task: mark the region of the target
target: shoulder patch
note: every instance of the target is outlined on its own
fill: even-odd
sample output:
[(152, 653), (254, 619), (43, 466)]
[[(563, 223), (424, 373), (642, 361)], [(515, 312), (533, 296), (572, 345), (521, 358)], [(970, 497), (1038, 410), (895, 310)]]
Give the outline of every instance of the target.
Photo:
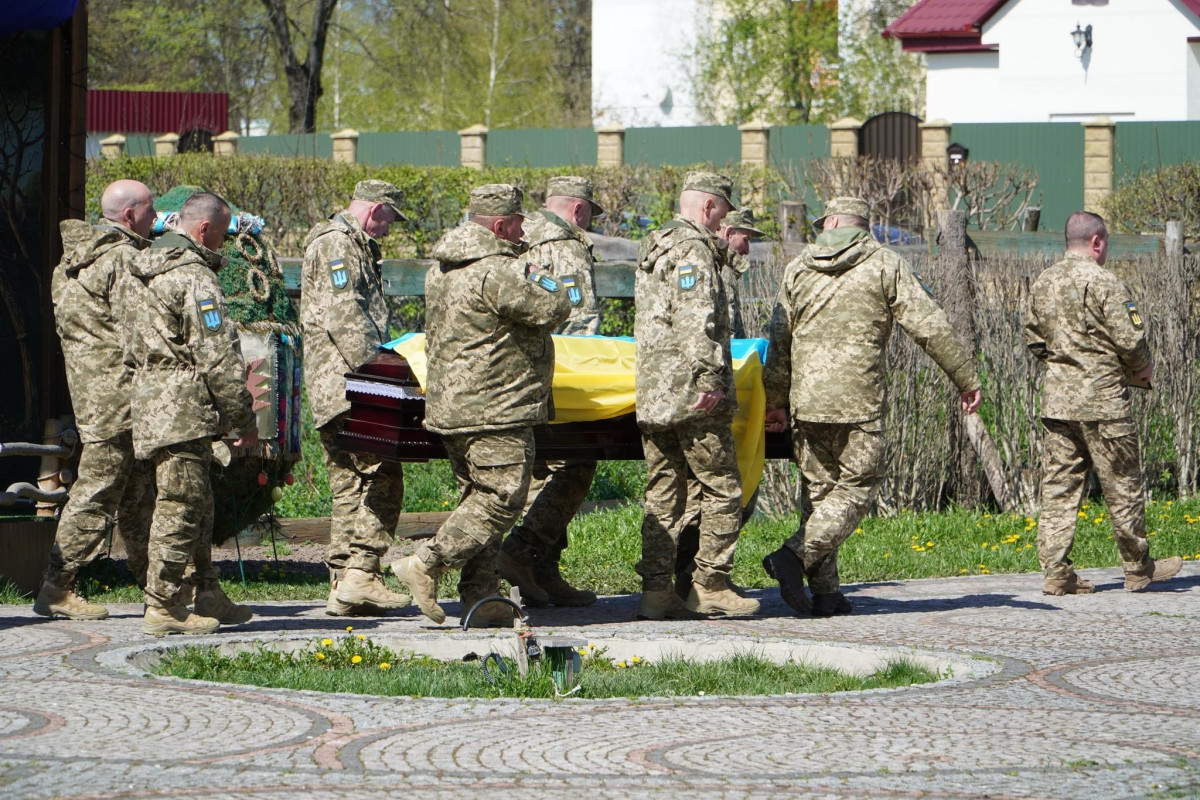
[(224, 322), (224, 318), (219, 305), (214, 298), (198, 300), (197, 305), (200, 319), (205, 329), (210, 332), (218, 332), (223, 328)]
[(566, 289), (568, 298), (572, 306), (579, 306), (582, 301), (582, 292), (575, 275), (565, 275), (560, 278), (561, 285)]
[(920, 273), (914, 270), (912, 274), (919, 284), (929, 297), (936, 299), (932, 289)]
[(1131, 322), (1135, 330), (1143, 330), (1145, 326), (1144, 321), (1136, 305), (1133, 301), (1126, 301), (1125, 306)]
[(678, 266), (677, 271), (679, 287), (683, 290), (690, 290), (696, 285), (697, 279), (696, 273), (694, 265), (685, 263)]
[(331, 285), (335, 291), (343, 291), (349, 286), (349, 275), (342, 259), (338, 259), (330, 262), (329, 266)]
[(559, 289), (559, 283), (550, 275), (534, 271), (529, 273), (529, 280), (549, 292), (557, 292)]

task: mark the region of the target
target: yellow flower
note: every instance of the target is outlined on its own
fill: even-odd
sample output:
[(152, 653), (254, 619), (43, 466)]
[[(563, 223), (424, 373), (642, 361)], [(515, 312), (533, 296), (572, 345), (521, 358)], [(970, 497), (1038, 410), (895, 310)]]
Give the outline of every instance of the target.
[(391, 668), (391, 664), (388, 662), (381, 662), (379, 665), (379, 669), (384, 670), (388, 670)]
[(855, 533), (861, 534), (863, 531), (864, 530), (860, 527), (858, 527), (855, 529)]
[(619, 669), (623, 669), (627, 667), (627, 663), (624, 661), (619, 661), (615, 666)]
[(636, 656), (632, 657), (631, 662), (635, 664), (641, 662), (642, 660), (639, 656)]
[(985, 568), (980, 569), (982, 575), (983, 574), (991, 574), (989, 570)]
[(927, 541), (926, 543), (926, 547), (932, 547), (934, 546), (934, 542), (932, 541)]
[(348, 632), (352, 632), (354, 630), (353, 626), (348, 626), (344, 629)]
[(358, 655), (356, 655), (352, 657), (351, 662), (352, 664), (356, 664), (361, 663), (362, 659), (362, 657)]
[(318, 652), (315, 655), (315, 659), (319, 661), (325, 660), (326, 657), (324, 653)]
[(983, 541), (981, 546), (986, 549), (989, 545), (989, 543), (985, 541)]
[(891, 553), (886, 553), (882, 555), (885, 558), (889, 558), (891, 557)]
[(1078, 512), (1077, 516), (1081, 518), (1085, 518), (1089, 515), (1085, 512), (1081, 510), (1081, 511)]
[(363, 634), (358, 634), (357, 636), (358, 640), (365, 640), (367, 637)]
[(964, 574), (969, 572), (968, 568), (963, 568), (959, 570), (959, 574)]

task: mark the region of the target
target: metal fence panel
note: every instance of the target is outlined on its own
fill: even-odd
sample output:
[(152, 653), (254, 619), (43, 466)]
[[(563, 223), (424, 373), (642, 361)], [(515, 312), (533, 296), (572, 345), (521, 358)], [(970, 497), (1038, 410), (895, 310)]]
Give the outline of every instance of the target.
[(632, 165), (687, 165), (701, 163), (710, 163), (718, 167), (735, 164), (740, 160), (740, 134), (736, 126), (629, 128), (625, 135), (625, 163)]
[(492, 130), (488, 134), (486, 158), (489, 166), (514, 166), (551, 167), (575, 165), (595, 165), (597, 158), (597, 136), (593, 128)]
[(1115, 139), (1114, 181), (1117, 186), (1142, 171), (1150, 170), (1191, 160), (1200, 160), (1200, 121), (1187, 121), (1145, 122), (1120, 122), (1116, 124)]
[(454, 167), (460, 164), (460, 138), (454, 130), (437, 130), (433, 131), (413, 131), (361, 133), (358, 142), (358, 159), (360, 163), (379, 166), (399, 164)]
[(332, 159), (332, 143), (328, 134), (276, 134), (270, 135), (241, 137), (238, 142), (238, 152), (247, 155), (265, 155), (295, 157), (305, 157), (327, 159)]
[(1038, 191), (1041, 195), (1041, 229), (1061, 231), (1068, 216), (1083, 207), (1083, 174), (1084, 130), (1082, 125), (1069, 123), (970, 123), (952, 125), (951, 140), (968, 148), (970, 160), (1018, 164), (1034, 171), (1038, 178)]

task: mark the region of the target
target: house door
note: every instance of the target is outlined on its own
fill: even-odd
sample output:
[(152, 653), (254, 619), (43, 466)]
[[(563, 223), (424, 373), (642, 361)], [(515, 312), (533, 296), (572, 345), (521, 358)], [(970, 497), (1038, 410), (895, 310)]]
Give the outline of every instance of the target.
[(859, 154), (883, 159), (898, 160), (904, 162), (915, 162), (920, 156), (920, 124), (922, 120), (914, 115), (903, 112), (887, 112), (868, 119), (861, 128), (859, 143)]

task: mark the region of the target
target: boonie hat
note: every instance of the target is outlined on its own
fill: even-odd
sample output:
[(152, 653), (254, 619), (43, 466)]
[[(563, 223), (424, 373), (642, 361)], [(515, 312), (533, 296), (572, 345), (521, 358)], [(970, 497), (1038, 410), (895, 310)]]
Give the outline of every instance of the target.
[(685, 176), (682, 191), (699, 191), (718, 196), (726, 200), (732, 209), (737, 207), (732, 198), (732, 181), (729, 177), (716, 173), (701, 171), (690, 171)]
[(588, 201), (592, 207), (592, 216), (598, 216), (604, 214), (604, 209), (594, 201), (594, 185), (592, 181), (586, 178), (578, 176), (558, 176), (548, 179), (546, 197), (560, 196), (578, 198)]
[(486, 216), (508, 216), (522, 214), (523, 191), (518, 187), (507, 184), (488, 184), (471, 189), (468, 209), (469, 213)]
[(855, 216), (870, 220), (870, 211), (868, 203), (863, 199), (855, 197), (837, 197), (831, 199), (826, 203), (822, 215), (813, 222), (814, 229), (820, 231), (826, 218), (835, 215), (842, 215)]
[(404, 200), (403, 194), (399, 188), (384, 181), (371, 179), (358, 182), (353, 195), (353, 199), (380, 203), (392, 209), (396, 214), (399, 220), (408, 221), (408, 217), (403, 212), (401, 206)]
[(722, 224), (727, 227), (745, 231), (753, 236), (760, 237), (766, 236), (766, 233), (756, 228), (753, 210), (747, 207), (746, 208), (736, 209), (730, 213), (723, 219)]

